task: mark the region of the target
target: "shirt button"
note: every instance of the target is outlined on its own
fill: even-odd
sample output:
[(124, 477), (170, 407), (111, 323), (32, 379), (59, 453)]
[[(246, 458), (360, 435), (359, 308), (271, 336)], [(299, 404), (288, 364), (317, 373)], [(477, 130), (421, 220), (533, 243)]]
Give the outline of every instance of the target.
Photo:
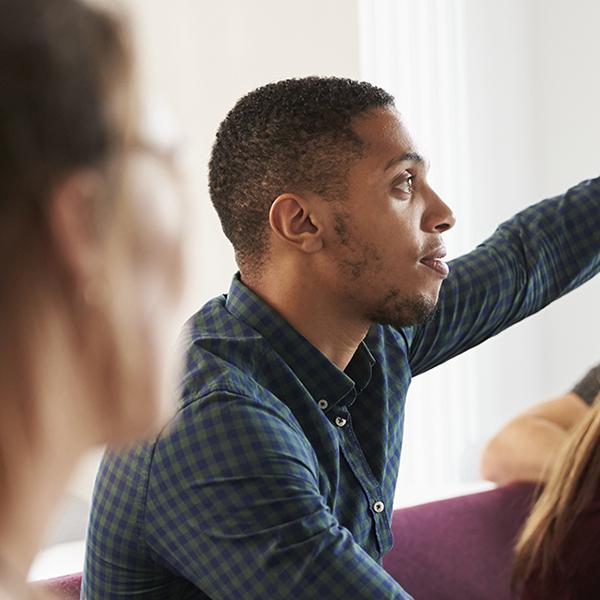
[(328, 402), (324, 399), (320, 399), (318, 402), (318, 406), (323, 410), (327, 409), (328, 405)]
[(335, 420), (336, 425), (339, 427), (343, 427), (346, 425), (347, 421), (346, 419), (340, 416), (337, 416)]
[(376, 501), (373, 505), (373, 509), (375, 513), (382, 513), (384, 510), (385, 506), (383, 502), (381, 501)]

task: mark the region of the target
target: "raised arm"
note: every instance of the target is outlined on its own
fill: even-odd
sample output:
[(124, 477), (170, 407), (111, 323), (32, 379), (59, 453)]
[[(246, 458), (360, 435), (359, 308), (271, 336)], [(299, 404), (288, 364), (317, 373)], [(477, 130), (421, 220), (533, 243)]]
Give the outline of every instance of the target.
[(517, 480), (534, 481), (546, 481), (547, 471), (567, 437), (570, 430), (589, 411), (589, 406), (600, 391), (600, 364), (593, 369), (574, 387), (573, 391), (554, 399), (535, 405), (509, 422), (489, 441), (482, 454), (481, 463), (481, 473), (484, 478), (500, 484), (506, 484)]
[(351, 533), (337, 522), (319, 488), (319, 474), (316, 456), (291, 414), (272, 409), (257, 400), (220, 392), (191, 404), (185, 410), (194, 411), (193, 418), (182, 419), (168, 435), (166, 445), (158, 445), (154, 456), (147, 503), (146, 524), (149, 542), (159, 561), (196, 586), (214, 600), (238, 598), (254, 600), (364, 599), (411, 599), (393, 578), (355, 542)]
[(492, 236), (470, 253), (450, 263), (450, 276), (442, 286), (438, 310), (434, 318), (427, 324), (405, 330), (410, 349), (409, 358), (414, 376), (474, 346), (541, 309), (551, 302), (584, 283), (600, 270), (600, 178), (583, 182), (561, 196), (541, 202), (524, 210), (500, 226)]

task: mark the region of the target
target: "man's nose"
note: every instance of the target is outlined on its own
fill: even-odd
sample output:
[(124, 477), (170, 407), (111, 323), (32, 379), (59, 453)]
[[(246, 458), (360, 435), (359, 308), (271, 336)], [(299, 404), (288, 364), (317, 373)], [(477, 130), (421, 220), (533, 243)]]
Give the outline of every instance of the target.
[(434, 233), (442, 233), (448, 230), (454, 226), (456, 221), (454, 214), (447, 204), (430, 188), (427, 195), (427, 208), (424, 214), (423, 230)]

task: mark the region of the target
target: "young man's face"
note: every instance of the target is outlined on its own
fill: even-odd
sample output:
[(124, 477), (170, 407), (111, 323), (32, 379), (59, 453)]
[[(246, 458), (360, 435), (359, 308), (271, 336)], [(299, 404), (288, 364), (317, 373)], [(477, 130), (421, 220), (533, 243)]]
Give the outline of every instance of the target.
[(330, 205), (332, 228), (327, 245), (334, 271), (335, 286), (358, 317), (374, 322), (404, 326), (424, 321), (434, 312), (442, 282), (447, 274), (447, 268), (441, 260), (444, 250), (441, 234), (454, 225), (454, 217), (451, 211), (428, 185), (426, 180), (427, 166), (417, 153), (409, 134), (400, 121), (398, 113), (393, 108), (381, 108), (370, 111), (355, 119), (353, 127), (364, 143), (363, 156), (352, 163), (349, 172), (347, 197)]

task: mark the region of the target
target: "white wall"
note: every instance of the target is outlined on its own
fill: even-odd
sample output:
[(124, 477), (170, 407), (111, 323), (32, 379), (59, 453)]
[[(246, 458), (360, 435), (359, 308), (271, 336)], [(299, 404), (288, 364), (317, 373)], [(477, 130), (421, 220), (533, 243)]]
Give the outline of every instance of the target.
[(235, 268), (231, 248), (223, 234), (207, 193), (206, 170), (211, 147), (218, 125), (239, 97), (258, 86), (272, 81), (294, 76), (325, 75), (358, 76), (358, 26), (355, 2), (346, 0), (305, 0), (298, 2), (275, 0), (229, 0), (221, 2), (192, 0), (128, 0), (138, 34), (146, 87), (165, 95), (184, 125), (192, 174), (190, 185), (191, 207), (190, 220), (194, 230), (190, 245), (191, 259), (189, 309), (190, 314), (210, 298), (227, 290)]
[[(568, 3), (557, 0), (467, 0), (467, 36), (471, 117), (471, 162), (473, 169), (473, 222), (483, 235), (515, 211), (538, 199), (558, 194), (582, 179), (600, 174), (600, 115), (600, 79), (597, 75), (600, 61), (600, 4), (592, 0), (575, 0)], [(598, 308), (600, 304), (600, 283), (597, 279), (477, 350), (481, 374), (488, 391), (482, 401), (489, 403), (490, 409), (482, 423), (483, 433), (492, 432), (497, 424), (527, 404), (563, 392), (592, 364), (600, 359)]]
[[(559, 193), (580, 180), (598, 174), (600, 120), (597, 116), (600, 91), (597, 62), (600, 57), (600, 3), (582, 0), (567, 3), (536, 0), (421, 0), (416, 4), (405, 0), (362, 0), (362, 8), (363, 73), (393, 91), (410, 128), (416, 131), (423, 152), (432, 159), (431, 178), (438, 192), (456, 209), (457, 225), (447, 236), (450, 249), (472, 245), (490, 235), (498, 224), (535, 201)], [(408, 399), (405, 441), (397, 498), (426, 496), (456, 481), (476, 478), (479, 455), (484, 443), (506, 420), (529, 404), (563, 392), (600, 356), (598, 309), (600, 278), (468, 354), (416, 379)], [(454, 148), (448, 148), (448, 138), (455, 140)], [(462, 110), (456, 107), (457, 98), (461, 98)]]
[[(535, 69), (537, 76), (535, 133), (537, 141), (536, 150), (539, 154), (539, 179), (542, 194), (554, 194), (577, 180), (597, 176), (600, 172), (600, 46), (600, 3), (595, 0), (579, 0), (568, 2), (556, 0), (536, 0), (533, 4), (537, 21), (535, 59)], [(543, 384), (543, 392), (547, 394), (566, 387), (593, 361), (600, 361), (600, 276), (593, 281), (553, 305), (543, 317), (543, 331), (541, 341), (544, 371), (540, 374)], [(600, 246), (600, 232), (597, 232), (597, 241)]]
[[(465, 5), (465, 42), (467, 95), (469, 106), (469, 158), (471, 178), (470, 219), (473, 237), (479, 242), (490, 235), (499, 223), (540, 198), (533, 125), (536, 109), (533, 53), (535, 49), (534, 35), (536, 24), (531, 2), (520, 0), (497, 2), (490, 0), (466, 0)], [(479, 452), (484, 441), (513, 413), (525, 404), (542, 398), (542, 388), (539, 374), (542, 369), (541, 335), (542, 324), (539, 318), (533, 317), (485, 343), (474, 351), (477, 355), (476, 389), (481, 403), (479, 443), (475, 442), (468, 470), (475, 477)]]

